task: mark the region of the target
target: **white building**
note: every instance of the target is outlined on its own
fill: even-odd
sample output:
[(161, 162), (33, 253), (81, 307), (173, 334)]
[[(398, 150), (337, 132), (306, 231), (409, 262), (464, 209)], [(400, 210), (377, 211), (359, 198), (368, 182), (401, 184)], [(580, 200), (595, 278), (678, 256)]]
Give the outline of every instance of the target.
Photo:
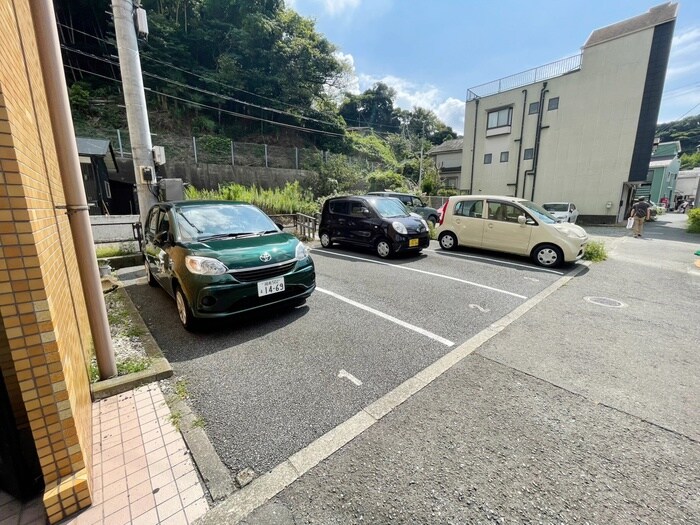
[(458, 189), (462, 163), (463, 138), (459, 138), (446, 141), (439, 145), (432, 148), (427, 152), (427, 156), (433, 159), (441, 180), (445, 187)]
[(469, 89), (467, 96), (461, 176), (457, 187), (466, 193), (516, 195), (540, 203), (551, 201), (574, 201), (581, 212), (580, 219), (591, 222), (615, 222), (623, 219), (634, 195), (635, 187), (646, 181), (677, 11), (677, 3), (668, 3), (653, 8), (647, 13), (592, 32), (583, 47), (581, 54)]
[(687, 199), (694, 199), (697, 194), (700, 183), (700, 168), (696, 168), (691, 170), (683, 170), (679, 171), (677, 178), (675, 190), (675, 195), (680, 198)]

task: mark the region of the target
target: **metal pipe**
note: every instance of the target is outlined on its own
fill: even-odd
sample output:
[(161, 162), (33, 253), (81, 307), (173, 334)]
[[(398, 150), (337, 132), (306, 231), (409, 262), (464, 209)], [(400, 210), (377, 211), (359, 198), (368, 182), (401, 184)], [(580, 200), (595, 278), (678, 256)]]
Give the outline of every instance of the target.
[(32, 4), (32, 14), (46, 95), (58, 160), (59, 170), (66, 202), (70, 227), (76, 252), (78, 269), (82, 285), (100, 376), (103, 380), (117, 375), (114, 353), (95, 253), (93, 237), (89, 219), (87, 200), (82, 179), (73, 124), (64, 74), (53, 4), (52, 0), (38, 0)]
[(474, 127), (473, 134), (472, 155), (471, 164), (471, 168), (470, 187), (469, 194), (473, 194), (474, 169), (475, 159), (475, 152), (476, 140), (477, 128), (478, 112), (479, 98), (475, 98), (475, 103)]
[(519, 172), (521, 163), (522, 153), (523, 136), (524, 130), (524, 124), (527, 107), (527, 97), (528, 93), (527, 89), (523, 89), (522, 92), (524, 94), (523, 107), (520, 132), (519, 144), (518, 157), (516, 169), (516, 177), (514, 195), (516, 198), (517, 196), (519, 181)]
[(539, 104), (539, 108), (537, 124), (532, 168), (531, 170), (533, 178), (531, 196), (530, 200), (534, 202), (535, 188), (537, 173), (537, 165), (538, 163), (542, 125), (542, 121), (544, 109), (544, 100), (545, 94), (549, 91), (545, 88), (547, 87), (547, 82), (544, 82), (540, 95)]

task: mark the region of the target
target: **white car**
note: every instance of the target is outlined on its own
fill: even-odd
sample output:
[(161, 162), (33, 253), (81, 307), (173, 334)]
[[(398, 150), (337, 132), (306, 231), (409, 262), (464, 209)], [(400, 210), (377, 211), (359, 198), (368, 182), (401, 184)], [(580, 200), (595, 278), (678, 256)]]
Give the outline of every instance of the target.
[(579, 214), (574, 203), (570, 202), (550, 202), (542, 205), (543, 208), (555, 217), (563, 222), (567, 222), (575, 224)]
[(459, 246), (471, 247), (529, 256), (539, 265), (547, 267), (557, 266), (565, 262), (573, 262), (583, 257), (588, 238), (586, 232), (579, 226), (560, 222), (547, 211), (531, 202), (514, 197), (473, 195), (475, 196), (452, 196), (444, 206), (437, 231), (440, 247), (445, 250), (451, 250)]

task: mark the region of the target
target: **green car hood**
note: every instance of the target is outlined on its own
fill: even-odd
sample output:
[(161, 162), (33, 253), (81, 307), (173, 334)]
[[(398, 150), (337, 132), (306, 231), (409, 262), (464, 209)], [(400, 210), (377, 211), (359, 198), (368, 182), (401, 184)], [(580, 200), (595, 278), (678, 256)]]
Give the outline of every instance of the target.
[(275, 233), (261, 236), (212, 240), (187, 243), (185, 247), (189, 250), (191, 255), (195, 255), (216, 258), (224, 264), (231, 270), (250, 268), (291, 261), (295, 258), (296, 247), (299, 243), (298, 239), (289, 233)]

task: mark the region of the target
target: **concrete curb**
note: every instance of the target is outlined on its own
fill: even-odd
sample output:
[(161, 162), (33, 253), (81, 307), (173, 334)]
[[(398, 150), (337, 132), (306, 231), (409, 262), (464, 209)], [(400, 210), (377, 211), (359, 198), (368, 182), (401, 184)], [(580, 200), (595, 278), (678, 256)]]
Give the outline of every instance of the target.
[(212, 509), (195, 523), (199, 525), (236, 524), (246, 518), (249, 514), (275, 496), (290, 484), (368, 429), (407, 400), (439, 377), (549, 296), (584, 271), (592, 264), (588, 261), (584, 261), (572, 272), (562, 277), (527, 301), (430, 365), (319, 438), (237, 492), (220, 505)]
[(176, 397), (166, 399), (172, 413), (179, 413), (181, 417), (179, 429), (212, 500), (216, 502), (223, 500), (233, 493), (236, 488), (230, 474), (229, 470), (220, 459), (204, 430), (195, 424), (197, 419), (195, 414), (186, 402)]
[(133, 302), (123, 288), (119, 287), (110, 293), (119, 294), (128, 313), (131, 322), (142, 330), (143, 334), (142, 340), (146, 354), (151, 360), (151, 366), (146, 370), (93, 383), (90, 387), (93, 401), (95, 401), (128, 391), (143, 385), (171, 377), (173, 373), (172, 367), (163, 355), (157, 343), (146, 326)]

